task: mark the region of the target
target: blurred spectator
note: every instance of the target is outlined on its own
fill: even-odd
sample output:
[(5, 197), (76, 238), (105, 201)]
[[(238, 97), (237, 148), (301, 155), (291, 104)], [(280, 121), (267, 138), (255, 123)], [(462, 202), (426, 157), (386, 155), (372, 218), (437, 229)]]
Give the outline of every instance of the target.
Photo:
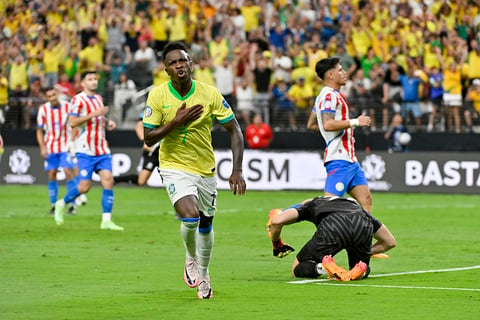
[(461, 131), (461, 126), (460, 109), (462, 106), (462, 92), (461, 73), (460, 69), (455, 61), (451, 61), (446, 67), (443, 73), (444, 83), (444, 88), (443, 101), (445, 108), (445, 113), (446, 127), (447, 131), (451, 132), (460, 133)]
[(153, 1), (150, 7), (148, 12), (151, 17), (150, 24), (150, 28), (153, 34), (153, 40), (154, 42), (153, 47), (158, 56), (162, 51), (164, 47), (168, 42), (167, 23), (168, 10), (167, 9), (166, 4), (160, 1)]
[(228, 57), (224, 57), (221, 65), (216, 66), (214, 72), (215, 86), (220, 92), (231, 107), (235, 110), (236, 108), (236, 103), (234, 93), (235, 81), (235, 77), (233, 67), (230, 62)]
[(256, 89), (255, 96), (255, 106), (258, 111), (263, 113), (264, 120), (268, 125), (270, 122), (270, 112), (269, 108), (270, 94), (270, 83), (272, 76), (273, 71), (272, 71), (270, 59), (263, 55), (263, 53), (256, 51), (255, 45), (252, 45), (251, 58), (251, 69), (254, 76), (254, 84)]
[(162, 83), (167, 82), (171, 79), (170, 78), (166, 72), (165, 70), (165, 66), (164, 62), (162, 58), (158, 58), (160, 59), (157, 62), (157, 67), (154, 69), (153, 74), (153, 85), (156, 86)]
[(89, 70), (95, 70), (97, 66), (103, 65), (104, 60), (103, 53), (103, 49), (99, 42), (98, 38), (96, 36), (92, 36), (88, 41), (88, 46), (87, 46), (79, 52), (79, 57), (80, 61), (84, 63), (84, 70), (88, 69)]
[(288, 128), (293, 131), (297, 130), (295, 115), (295, 107), (292, 101), (288, 97), (288, 92), (290, 87), (283, 78), (277, 78), (272, 90), (274, 101), (273, 118), (275, 123), (281, 125), (288, 125)]
[(143, 89), (149, 87), (153, 82), (153, 71), (156, 66), (156, 56), (154, 50), (150, 47), (148, 45), (147, 41), (140, 41), (138, 50), (134, 54), (135, 72), (135, 76), (134, 80), (137, 85), (138, 89)]
[(107, 26), (106, 30), (107, 34), (107, 42), (105, 48), (107, 52), (113, 52), (119, 54), (121, 53), (123, 48), (126, 41), (125, 35), (123, 31), (122, 24), (122, 17), (113, 14), (108, 17), (106, 22)]
[(186, 42), (186, 30), (188, 15), (184, 14), (183, 10), (180, 10), (177, 5), (170, 5), (169, 8), (167, 20), (167, 24), (168, 28), (167, 31), (169, 34), (169, 41), (179, 41)]
[(205, 58), (201, 58), (198, 62), (199, 63), (194, 66), (193, 77), (194, 79), (208, 84), (212, 86), (215, 86), (215, 80), (213, 74), (213, 64), (210, 59)]
[(118, 51), (112, 50), (108, 52), (106, 57), (104, 69), (109, 74), (109, 78), (110, 82), (109, 86), (113, 87), (114, 85), (119, 83), (121, 74), (126, 74), (129, 70), (130, 64), (132, 60), (132, 56), (129, 48), (126, 44), (124, 47), (124, 51)]
[(371, 98), (369, 104), (369, 114), (372, 121), (371, 130), (375, 131), (378, 123), (377, 119), (378, 119), (377, 115), (381, 114), (382, 131), (385, 131), (389, 124), (389, 110), (388, 106), (383, 104), (381, 100), (383, 92), (383, 85), (385, 73), (380, 64), (381, 63), (375, 63), (369, 73), (369, 76), (371, 84), (370, 92), (371, 94)]
[(237, 116), (243, 123), (245, 127), (251, 124), (251, 113), (259, 111), (254, 104), (255, 95), (254, 92), (254, 86), (252, 76), (247, 73), (243, 77), (239, 84), (236, 88)]
[(245, 0), (242, 5), (240, 9), (241, 13), (244, 18), (245, 22), (245, 30), (247, 38), (250, 38), (249, 35), (251, 32), (259, 27), (260, 21), (262, 14), (262, 8), (254, 3), (256, 2), (252, 0)]
[(8, 78), (6, 77), (4, 72), (2, 68), (0, 66), (0, 127), (5, 123), (6, 119), (6, 111), (8, 107), (8, 102), (9, 98), (8, 91)]
[(379, 64), (382, 62), (380, 58), (379, 57), (375, 55), (375, 52), (372, 47), (369, 47), (366, 54), (361, 58), (360, 63), (362, 69), (364, 73), (365, 77), (369, 77), (370, 73), (370, 71), (375, 64)]
[(276, 50), (272, 61), (273, 65), (272, 64), (273, 70), (273, 77), (276, 78), (281, 78), (285, 80), (286, 82), (290, 82), (291, 80), (291, 74), (293, 63), (292, 64), (292, 59), (283, 52), (284, 51)]
[(403, 94), (401, 105), (401, 114), (404, 119), (408, 122), (407, 120), (410, 115), (412, 115), (414, 119), (417, 131), (421, 130), (421, 118), (422, 114), (421, 112), (420, 105), (419, 88), (421, 84), (421, 80), (419, 79), (419, 75), (418, 70), (415, 70), (413, 64), (408, 70), (407, 74), (400, 76), (400, 83), (402, 84)]
[[(359, 109), (355, 110), (355, 109), (349, 111), (353, 116), (357, 116), (361, 113), (367, 114), (370, 116), (371, 88), (371, 81), (369, 77), (365, 77), (363, 70), (359, 68), (355, 72), (352, 77), (352, 83), (349, 95), (348, 96), (352, 106), (358, 106)], [(372, 127), (374, 126), (373, 119), (372, 121)]]
[[(444, 119), (443, 116), (443, 112), (439, 112), (439, 110), (442, 110), (443, 91), (443, 75), (440, 71), (439, 67), (433, 66), (430, 73), (429, 78), (429, 90), (430, 94), (429, 98), (429, 102), (431, 106), (431, 114), (430, 112), (427, 128), (427, 132), (432, 132), (434, 129), (437, 122), (441, 125)], [(438, 116), (440, 116), (440, 121), (436, 121)], [(442, 128), (439, 129), (442, 130)]]
[[(402, 133), (408, 133), (408, 129), (403, 122), (403, 117), (397, 113), (393, 115), (392, 120), (388, 129), (384, 135), (385, 139), (388, 140), (388, 153), (397, 152), (404, 152), (408, 150), (408, 145), (411, 141), (409, 139), (405, 139), (405, 135), (401, 137)], [(404, 142), (409, 141), (406, 143)]]
[[(43, 85), (46, 87), (52, 87), (58, 82), (60, 65), (64, 61), (66, 54), (66, 49), (60, 38), (56, 36), (48, 42), (46, 47), (43, 51), (43, 61), (44, 81)], [(101, 62), (104, 60), (100, 60)]]
[(114, 85), (114, 105), (113, 112), (110, 112), (110, 116), (114, 117), (119, 120), (124, 121), (126, 114), (127, 109), (130, 107), (131, 101), (132, 96), (136, 93), (136, 86), (133, 80), (129, 79), (126, 73), (122, 73), (119, 78), (119, 82)]
[[(478, 122), (479, 118), (480, 110), (480, 79), (473, 79), (472, 84), (468, 89), (466, 94), (465, 99), (467, 103), (467, 107), (465, 111), (465, 119), (473, 119), (470, 121), (474, 121)], [(469, 127), (469, 132), (472, 132), (472, 126)]]
[(388, 106), (393, 113), (399, 113), (401, 108), (400, 103), (402, 99), (403, 91), (402, 85), (400, 81), (400, 76), (405, 73), (404, 69), (397, 64), (392, 58), (388, 62), (383, 85), (383, 89), (382, 102), (384, 106)]
[(79, 73), (80, 65), (80, 61), (78, 55), (78, 51), (72, 48), (66, 57), (63, 63), (63, 69), (64, 71), (68, 76), (69, 81), (73, 81), (74, 78), (77, 73)]
[(70, 101), (71, 99), (76, 93), (74, 90), (72, 83), (69, 81), (68, 76), (65, 72), (60, 75), (59, 81), (55, 84), (55, 89), (57, 90), (58, 94), (58, 98), (61, 102), (63, 100)]
[(27, 59), (28, 65), (28, 78), (29, 84), (34, 82), (36, 80), (40, 80), (41, 83), (44, 83), (43, 62), (43, 38), (36, 36), (30, 36), (29, 41), (25, 44), (24, 48)]
[(264, 122), (261, 114), (257, 113), (253, 116), (252, 123), (246, 127), (245, 132), (245, 137), (247, 144), (250, 149), (264, 149), (268, 148), (273, 138), (273, 134), (270, 126)]
[(296, 119), (296, 122), (302, 124), (302, 128), (306, 128), (307, 123), (307, 119), (309, 118), (312, 108), (314, 96), (315, 96), (311, 85), (306, 85), (304, 77), (299, 77), (295, 83), (291, 87), (288, 91), (288, 97), (293, 103), (295, 107), (294, 111)]
[(41, 104), (45, 102), (45, 96), (44, 96), (40, 82), (40, 80), (36, 80), (30, 87), (27, 99), (26, 100), (24, 114), (23, 113), (24, 119), (24, 129), (28, 129), (32, 128), (32, 123), (35, 124), (39, 108)]

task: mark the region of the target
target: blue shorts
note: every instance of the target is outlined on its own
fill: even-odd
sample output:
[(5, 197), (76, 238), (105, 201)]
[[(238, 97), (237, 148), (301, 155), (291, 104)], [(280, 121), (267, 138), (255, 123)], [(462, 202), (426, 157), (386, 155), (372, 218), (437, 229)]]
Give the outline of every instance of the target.
[(420, 102), (402, 102), (401, 105), (401, 114), (403, 118), (407, 118), (409, 112), (411, 112), (413, 114), (414, 118), (418, 118), (422, 116), (421, 115)]
[(76, 155), (78, 162), (79, 180), (91, 180), (93, 172), (97, 173), (102, 170), (107, 170), (112, 172), (112, 166), (111, 155), (109, 154), (98, 156), (92, 156), (81, 153), (76, 153)]
[(71, 157), (69, 153), (65, 152), (60, 152), (62, 153), (57, 153), (48, 155), (44, 163), (44, 167), (45, 171), (55, 170), (59, 168), (69, 169), (73, 169), (74, 165)]
[(368, 185), (366, 178), (363, 171), (358, 162), (351, 163), (347, 161), (341, 160), (334, 160), (326, 163), (325, 167), (327, 172), (327, 177), (326, 179), (324, 191), (334, 195), (340, 196), (344, 196), (344, 194), (359, 185)]

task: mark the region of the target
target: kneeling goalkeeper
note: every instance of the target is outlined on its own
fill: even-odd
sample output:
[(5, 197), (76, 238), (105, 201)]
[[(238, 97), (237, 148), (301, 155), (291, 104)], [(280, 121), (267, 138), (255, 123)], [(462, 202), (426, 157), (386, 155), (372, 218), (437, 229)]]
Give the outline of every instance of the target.
[[(354, 199), (341, 197), (324, 196), (306, 200), (285, 210), (271, 209), (267, 226), (269, 236), (272, 240), (274, 256), (282, 258), (294, 250), (291, 246), (283, 243), (281, 239), (281, 231), (283, 226), (302, 221), (309, 221), (316, 225), (317, 229), (312, 237), (304, 246), (297, 255), (292, 267), (292, 276), (303, 278), (316, 278), (323, 274), (327, 274), (340, 280), (345, 281), (355, 280), (367, 277), (370, 271), (369, 264), (371, 256), (381, 254), (396, 246), (395, 238), (384, 224), (379, 221), (363, 208)], [(337, 265), (332, 257), (343, 249), (347, 250), (349, 271)], [(373, 239), (377, 240), (372, 245)]]

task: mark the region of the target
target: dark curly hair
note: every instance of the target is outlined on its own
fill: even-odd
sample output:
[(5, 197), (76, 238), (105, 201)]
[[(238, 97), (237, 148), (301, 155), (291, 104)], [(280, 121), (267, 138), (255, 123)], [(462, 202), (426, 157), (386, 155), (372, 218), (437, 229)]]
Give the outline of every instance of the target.
[(326, 72), (336, 67), (340, 60), (338, 57), (329, 57), (331, 58), (326, 58), (322, 59), (316, 63), (315, 69), (317, 76), (323, 80)]
[(162, 53), (162, 57), (163, 61), (166, 61), (166, 56), (167, 56), (169, 52), (176, 50), (182, 50), (188, 53), (188, 49), (186, 45), (182, 42), (170, 42), (165, 46), (163, 51)]

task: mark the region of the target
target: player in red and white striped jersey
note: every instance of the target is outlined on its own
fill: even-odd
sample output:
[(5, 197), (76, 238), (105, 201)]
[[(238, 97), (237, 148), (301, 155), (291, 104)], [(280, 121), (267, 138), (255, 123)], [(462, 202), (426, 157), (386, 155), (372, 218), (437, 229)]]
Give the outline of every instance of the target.
[(66, 196), (57, 202), (55, 208), (55, 222), (59, 225), (63, 225), (63, 212), (66, 204), (74, 201), (76, 197), (83, 193), (87, 193), (90, 189), (92, 185), (92, 176), (95, 171), (100, 177), (103, 189), (102, 194), (102, 221), (100, 227), (103, 230), (108, 230), (123, 231), (124, 228), (115, 224), (111, 219), (114, 196), (113, 187), (114, 183), (112, 171), (112, 164), (110, 151), (106, 137), (106, 129), (111, 130), (115, 129), (115, 123), (105, 117), (109, 109), (108, 107), (104, 106), (102, 97), (96, 93), (98, 82), (96, 71), (84, 71), (81, 75), (81, 83), (84, 88), (82, 92), (73, 97), (71, 104), (71, 108), (69, 118), (69, 124), (73, 127), (79, 129), (79, 135), (76, 141), (76, 156), (78, 160), (78, 165), (80, 182), (76, 190), (68, 191)]
[[(44, 167), (48, 175), (48, 192), (52, 208), (49, 213), (54, 214), (54, 207), (58, 194), (58, 189), (57, 172), (59, 168), (63, 168), (65, 175), (67, 190), (76, 188), (78, 182), (75, 178), (73, 170), (74, 164), (69, 153), (69, 144), (71, 140), (71, 129), (68, 123), (69, 103), (65, 101), (59, 101), (57, 92), (54, 88), (50, 87), (44, 90), (45, 95), (47, 102), (40, 107), (37, 116), (37, 127), (36, 136), (42, 158), (45, 159)], [(73, 214), (76, 211), (73, 205), (68, 212)]]
[(325, 195), (342, 196), (347, 192), (353, 197), (367, 210), (371, 212), (372, 198), (364, 173), (358, 162), (355, 154), (353, 128), (359, 126), (371, 126), (371, 118), (362, 114), (358, 118), (350, 119), (349, 112), (350, 107), (345, 97), (339, 91), (342, 85), (346, 84), (347, 78), (346, 72), (341, 66), (337, 57), (321, 59), (316, 65), (316, 73), (324, 82), (324, 86), (315, 102), (315, 107), (317, 114), (318, 127), (326, 144), (324, 156), (324, 162), (327, 173), (324, 191)]

